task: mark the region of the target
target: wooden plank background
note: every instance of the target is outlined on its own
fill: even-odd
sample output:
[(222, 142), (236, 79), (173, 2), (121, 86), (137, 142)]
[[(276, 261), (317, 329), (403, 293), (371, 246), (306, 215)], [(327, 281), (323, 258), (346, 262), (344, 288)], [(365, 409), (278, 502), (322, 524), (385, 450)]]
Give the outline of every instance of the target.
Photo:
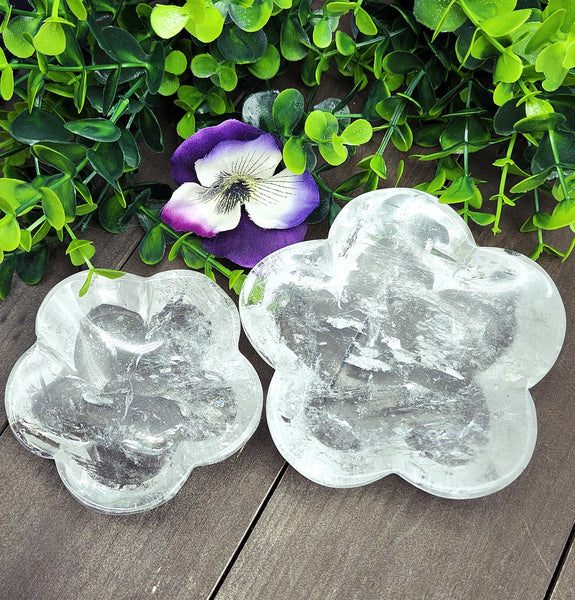
[[(273, 446), (265, 422), (240, 452), (222, 463), (197, 469), (173, 500), (153, 511), (129, 517), (103, 516), (80, 506), (63, 487), (51, 461), (42, 460), (23, 450), (7, 428), (4, 408), (0, 412), (0, 600), (166, 599), (248, 600), (572, 600), (575, 596), (575, 552), (571, 547), (575, 513), (575, 406), (572, 400), (575, 378), (573, 366), (575, 298), (572, 293), (575, 270), (575, 258), (565, 263), (546, 257), (541, 261), (561, 290), (569, 320), (564, 350), (551, 373), (531, 391), (538, 410), (539, 436), (533, 459), (522, 476), (504, 490), (485, 498), (465, 501), (446, 500), (427, 495), (394, 475), (362, 488), (333, 490), (311, 483), (285, 464)], [(17, 283), (7, 302), (0, 304), (0, 391), (15, 361), (34, 341), (34, 316), (48, 289), (73, 271), (62, 251), (52, 260), (45, 280), (33, 289)], [(112, 236), (94, 227), (86, 234), (96, 240), (98, 266), (122, 268), (145, 276), (182, 265), (165, 261), (153, 268), (142, 265), (135, 253), (142, 232), (135, 225), (126, 234)], [(517, 232), (526, 211), (520, 207), (505, 212), (505, 232), (494, 238), (488, 230), (475, 231), (479, 242), (529, 252), (535, 239)], [(408, 161), (402, 185), (411, 186), (431, 176), (431, 165)], [(487, 197), (496, 190), (497, 180), (486, 160), (471, 162), (474, 174), (488, 180)], [(167, 180), (167, 164), (154, 157), (147, 162), (141, 178)], [(272, 374), (242, 337), (241, 348), (255, 366), (266, 387)], [(342, 180), (352, 172), (348, 166), (330, 173), (331, 181)], [(392, 174), (399, 157), (391, 151), (386, 157)]]

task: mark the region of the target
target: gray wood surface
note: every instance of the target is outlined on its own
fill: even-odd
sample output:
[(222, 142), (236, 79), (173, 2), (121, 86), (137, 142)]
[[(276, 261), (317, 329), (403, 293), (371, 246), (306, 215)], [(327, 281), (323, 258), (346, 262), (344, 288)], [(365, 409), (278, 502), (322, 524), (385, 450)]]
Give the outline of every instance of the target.
[[(79, 505), (63, 487), (51, 461), (41, 459), (25, 451), (6, 428), (0, 436), (0, 600), (71, 600), (160, 598), (166, 600), (572, 600), (575, 596), (575, 551), (567, 547), (575, 520), (575, 406), (572, 400), (575, 378), (572, 357), (575, 344), (574, 258), (565, 263), (546, 257), (542, 262), (561, 290), (569, 318), (565, 347), (554, 369), (532, 392), (538, 411), (539, 435), (533, 459), (519, 479), (501, 492), (478, 500), (452, 501), (432, 497), (393, 475), (363, 488), (336, 490), (315, 485), (288, 467), (273, 446), (265, 422), (241, 451), (221, 464), (196, 469), (177, 496), (159, 509), (140, 515), (121, 517), (102, 516)], [(16, 358), (34, 342), (34, 316), (47, 290), (74, 270), (62, 252), (51, 262), (46, 279), (34, 289), (17, 283), (8, 301), (0, 305), (0, 392)], [(136, 225), (125, 234), (113, 236), (94, 228), (85, 235), (96, 240), (95, 264), (146, 275), (182, 265), (165, 261), (155, 267), (143, 266), (134, 254), (141, 232)], [(479, 242), (529, 252), (535, 240), (516, 231), (523, 217), (520, 207), (505, 213), (506, 233), (494, 238), (488, 230), (475, 231)], [(408, 161), (402, 185), (410, 186), (431, 176), (431, 165)], [(242, 337), (240, 348), (257, 368), (265, 387), (272, 374)], [(166, 179), (167, 166), (153, 158), (143, 179)], [(497, 182), (486, 161), (473, 174), (489, 180), (493, 194)], [(350, 175), (349, 167), (334, 170), (329, 176), (332, 183)], [(398, 157), (389, 157), (390, 186)], [(6, 423), (3, 405), (0, 409), (0, 432)]]

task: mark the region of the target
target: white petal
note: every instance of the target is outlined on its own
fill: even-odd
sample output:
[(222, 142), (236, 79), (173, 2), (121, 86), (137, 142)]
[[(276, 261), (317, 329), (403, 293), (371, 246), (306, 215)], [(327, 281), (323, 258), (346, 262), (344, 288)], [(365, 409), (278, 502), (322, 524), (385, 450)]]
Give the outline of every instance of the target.
[(199, 182), (206, 187), (210, 187), (220, 181), (222, 177), (237, 174), (261, 178), (268, 178), (272, 176), (282, 159), (282, 153), (279, 149), (273, 137), (269, 134), (264, 134), (252, 141), (225, 140), (217, 144), (207, 156), (196, 161), (195, 168)]
[(193, 232), (203, 237), (213, 237), (216, 233), (233, 229), (238, 225), (241, 214), (241, 208), (239, 204), (233, 206), (227, 211), (222, 211), (218, 205), (218, 197), (213, 190), (201, 186), (195, 183), (187, 182), (176, 189), (171, 198), (162, 210), (161, 218), (167, 224), (177, 231)]
[(300, 175), (296, 175), (286, 169), (266, 180), (257, 180), (253, 182), (253, 189), (250, 195), (250, 200), (245, 203), (246, 210), (256, 225), (268, 229), (285, 229), (300, 224), (319, 204), (319, 192), (316, 184), (311, 174), (307, 171)]

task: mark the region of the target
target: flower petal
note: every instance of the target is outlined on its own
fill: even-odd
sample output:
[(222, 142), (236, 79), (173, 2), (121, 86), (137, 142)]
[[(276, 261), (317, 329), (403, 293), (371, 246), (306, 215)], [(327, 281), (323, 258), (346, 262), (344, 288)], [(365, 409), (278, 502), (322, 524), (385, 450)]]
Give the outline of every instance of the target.
[(223, 212), (218, 210), (218, 203), (207, 194), (211, 191), (195, 183), (183, 183), (174, 193), (162, 210), (161, 217), (164, 222), (176, 231), (193, 232), (203, 237), (213, 237), (216, 233), (236, 228), (240, 219), (241, 209), (239, 203), (229, 211)]
[(197, 160), (204, 157), (222, 140), (236, 140), (245, 141), (252, 140), (262, 135), (261, 130), (236, 120), (230, 119), (216, 126), (208, 127), (200, 130), (185, 140), (175, 151), (171, 160), (171, 175), (178, 186), (186, 182), (198, 182), (194, 165)]
[(268, 179), (255, 182), (255, 189), (252, 193), (250, 200), (245, 206), (249, 215), (258, 226), (268, 229), (286, 229), (300, 224), (319, 204), (319, 190), (311, 174), (307, 171), (300, 175), (296, 175), (287, 169)]
[(203, 240), (203, 244), (206, 249), (217, 256), (226, 258), (243, 267), (253, 267), (266, 256), (279, 249), (289, 245), (303, 241), (308, 227), (305, 223), (288, 229), (263, 229), (254, 224), (243, 210), (239, 224), (235, 229), (221, 233), (209, 239)]
[(224, 140), (220, 142), (203, 158), (197, 160), (195, 166), (197, 178), (202, 185), (208, 187), (214, 185), (224, 173), (228, 175), (247, 175), (262, 179), (271, 178), (282, 159), (282, 153), (271, 134), (264, 134), (251, 141), (229, 140)]

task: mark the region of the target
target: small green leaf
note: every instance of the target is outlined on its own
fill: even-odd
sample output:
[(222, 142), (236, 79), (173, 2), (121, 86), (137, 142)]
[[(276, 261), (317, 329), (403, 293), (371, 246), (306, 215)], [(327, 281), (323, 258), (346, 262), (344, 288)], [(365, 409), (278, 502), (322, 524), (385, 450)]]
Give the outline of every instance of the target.
[(356, 45), (353, 39), (347, 34), (337, 29), (335, 37), (336, 45), (338, 52), (344, 56), (352, 56), (356, 50)]
[(224, 19), (218, 10), (212, 6), (205, 6), (205, 16), (202, 25), (198, 24), (192, 19), (189, 20), (186, 26), (187, 31), (194, 37), (200, 41), (206, 44), (216, 40), (223, 31)]
[(31, 112), (25, 111), (20, 113), (10, 124), (10, 134), (19, 142), (31, 145), (41, 142), (63, 142), (70, 141), (73, 137), (71, 133), (67, 131), (62, 120), (53, 114), (39, 108), (35, 108)]
[(16, 263), (16, 258), (12, 255), (4, 256), (4, 260), (0, 263), (0, 299), (5, 300), (8, 296), (11, 285), (14, 270)]
[(118, 27), (110, 26), (106, 26), (99, 31), (98, 43), (102, 45), (102, 49), (111, 57), (119, 62), (136, 63), (147, 63), (147, 56), (134, 36), (127, 31)]
[(489, 225), (495, 221), (495, 215), (488, 213), (472, 211), (467, 211), (466, 215), (467, 214), (471, 220), (480, 225), (483, 226)]
[(458, 29), (466, 20), (466, 15), (458, 5), (452, 0), (415, 0), (413, 8), (413, 14), (416, 20), (432, 30), (437, 30), (441, 32), (452, 32)]
[(145, 235), (140, 244), (139, 249), (139, 254), (142, 261), (146, 264), (152, 265), (160, 262), (164, 256), (166, 245), (161, 225), (156, 225)]
[(54, 167), (60, 171), (72, 177), (76, 175), (76, 168), (70, 159), (63, 154), (49, 147), (39, 144), (35, 144), (32, 148), (33, 154), (42, 162)]
[(181, 248), (185, 241), (193, 233), (188, 232), (177, 239), (172, 246), (169, 253), (168, 258), (169, 262), (175, 260)]
[(337, 133), (339, 126), (337, 119), (331, 113), (315, 110), (307, 116), (305, 123), (305, 134), (312, 140), (318, 142), (324, 140), (329, 140), (333, 135)]
[(301, 140), (295, 137), (293, 137), (288, 139), (283, 149), (283, 157), (286, 167), (292, 172), (296, 174), (301, 174), (305, 171), (307, 160), (306, 152), (304, 148)]
[(15, 250), (20, 245), (20, 228), (17, 220), (15, 216), (11, 214), (6, 214), (0, 221), (0, 250), (7, 252)]
[(92, 279), (94, 275), (94, 271), (93, 269), (89, 269), (86, 280), (82, 286), (79, 291), (79, 296), (81, 297), (85, 296), (89, 289)]
[(549, 171), (544, 171), (531, 176), (530, 176), (516, 184), (510, 189), (510, 193), (524, 193), (531, 190), (535, 189), (544, 184), (549, 176)]
[(269, 44), (263, 56), (252, 64), (247, 66), (248, 70), (256, 77), (263, 80), (268, 80), (274, 77), (279, 70), (281, 59), (279, 52), (274, 45)]
[(186, 57), (184, 53), (178, 50), (171, 50), (167, 55), (165, 61), (165, 70), (169, 73), (176, 75), (180, 75), (184, 73), (187, 68), (187, 61)]
[(280, 40), (280, 45), (281, 53), (287, 61), (297, 61), (306, 57), (308, 53), (308, 48), (303, 44), (310, 43), (308, 35), (298, 21), (292, 18), (286, 18), (281, 27)]
[(304, 97), (297, 89), (289, 88), (280, 93), (274, 101), (272, 111), (274, 124), (277, 129), (282, 135), (287, 136), (291, 134), (302, 118), (304, 113)]
[(561, 9), (552, 13), (545, 19), (534, 33), (533, 33), (524, 50), (525, 54), (533, 54), (539, 51), (545, 45), (553, 41), (557, 38), (557, 32), (561, 29), (566, 13), (566, 9)]
[(229, 289), (233, 289), (236, 293), (240, 293), (242, 286), (246, 278), (246, 276), (242, 270), (235, 270), (230, 274), (229, 281)]
[(463, 175), (454, 180), (448, 189), (441, 195), (440, 200), (441, 203), (450, 204), (464, 202), (470, 200), (474, 194), (475, 185), (471, 177)]
[(184, 7), (164, 5), (155, 5), (150, 16), (150, 23), (155, 33), (162, 38), (167, 39), (174, 37), (186, 26), (190, 18)]
[(48, 56), (56, 56), (64, 52), (66, 45), (66, 36), (62, 26), (59, 22), (51, 22), (45, 21), (39, 30), (33, 38), (34, 46), (38, 52)]
[(377, 28), (371, 17), (367, 11), (359, 6), (357, 6), (354, 10), (355, 21), (356, 25), (360, 32), (366, 35), (375, 35), (377, 32)]
[(82, 0), (65, 0), (70, 10), (78, 20), (82, 21), (86, 20), (87, 16), (87, 12)]
[(26, 229), (21, 229), (20, 234), (20, 239), (19, 248), (25, 252), (29, 252), (32, 246), (32, 237), (30, 232)]
[(6, 66), (2, 71), (0, 77), (0, 94), (5, 101), (11, 100), (14, 92), (14, 76), (12, 68)]
[(42, 208), (47, 220), (54, 229), (59, 230), (63, 228), (66, 221), (66, 217), (63, 205), (58, 196), (51, 188), (43, 187), (39, 189), (42, 193)]
[(31, 37), (36, 33), (38, 26), (41, 21), (41, 17), (30, 17), (18, 16), (11, 19), (3, 34), (3, 40), (6, 48), (15, 56), (19, 58), (27, 58), (33, 55), (35, 50), (33, 43), (30, 42)]
[(386, 168), (386, 164), (383, 156), (379, 154), (376, 154), (371, 157), (369, 164), (370, 169), (379, 177), (383, 179), (387, 178)]
[(514, 130), (521, 133), (537, 133), (550, 130), (555, 129), (562, 125), (566, 120), (565, 116), (559, 113), (550, 112), (552, 113), (538, 114), (526, 117), (517, 121), (514, 126)]
[(315, 45), (319, 48), (327, 48), (330, 44), (332, 40), (332, 32), (330, 20), (324, 18), (316, 23), (313, 30), (313, 41)]
[(199, 54), (194, 56), (191, 63), (191, 68), (192, 72), (196, 77), (207, 78), (216, 73), (218, 69), (218, 61), (214, 57), (209, 54)]
[(254, 0), (250, 6), (243, 7), (237, 4), (230, 3), (229, 8), (229, 15), (236, 25), (247, 32), (255, 32), (261, 30), (267, 23), (273, 11), (273, 0)]
[(122, 271), (110, 269), (101, 268), (93, 269), (94, 275), (102, 276), (108, 279), (114, 280), (123, 277), (126, 273)]
[(545, 79), (542, 84), (545, 91), (554, 91), (561, 86), (568, 72), (563, 66), (563, 62), (566, 51), (566, 43), (563, 41), (558, 41), (543, 49), (539, 54), (536, 61), (535, 66), (536, 71), (544, 73)]
[(138, 145), (136, 142), (134, 137), (129, 130), (123, 129), (118, 142), (123, 153), (124, 161), (128, 168), (133, 169), (137, 168), (140, 165), (141, 157)]
[(157, 119), (151, 109), (146, 106), (139, 114), (139, 121), (140, 127), (144, 140), (151, 150), (158, 153), (163, 152), (164, 149), (162, 132)]
[(193, 269), (200, 269), (204, 267), (205, 262), (205, 258), (201, 255), (194, 251), (194, 247), (201, 249), (202, 247), (200, 240), (187, 240), (185, 244), (182, 246), (181, 253), (185, 263), (188, 268)]
[(523, 71), (523, 64), (520, 57), (519, 57), (511, 51), (504, 51), (499, 57), (497, 61), (494, 76), (494, 82), (513, 83), (519, 80)]
[(116, 142), (110, 143), (101, 143), (93, 148), (88, 150), (87, 157), (94, 170), (114, 188), (118, 190), (117, 179), (123, 174), (123, 154), (120, 145)]
[(217, 41), (218, 48), (225, 59), (236, 64), (244, 64), (253, 63), (264, 56), (268, 44), (266, 36), (263, 31), (247, 32), (236, 26), (232, 26), (224, 29)]
[(373, 133), (373, 129), (370, 123), (364, 119), (357, 119), (345, 128), (341, 135), (344, 143), (354, 145), (359, 145), (367, 143), (371, 138)]
[(153, 48), (152, 52), (149, 56), (146, 66), (146, 83), (149, 93), (156, 94), (161, 86), (163, 80), (165, 69), (165, 53), (164, 46), (160, 43), (156, 43)]
[(490, 36), (496, 38), (506, 36), (520, 27), (531, 15), (531, 9), (520, 9), (509, 13), (505, 13), (480, 22), (478, 27)]
[(70, 256), (70, 260), (74, 266), (81, 266), (91, 259), (95, 253), (95, 249), (92, 241), (86, 240), (76, 239), (71, 241), (66, 250), (66, 254)]

